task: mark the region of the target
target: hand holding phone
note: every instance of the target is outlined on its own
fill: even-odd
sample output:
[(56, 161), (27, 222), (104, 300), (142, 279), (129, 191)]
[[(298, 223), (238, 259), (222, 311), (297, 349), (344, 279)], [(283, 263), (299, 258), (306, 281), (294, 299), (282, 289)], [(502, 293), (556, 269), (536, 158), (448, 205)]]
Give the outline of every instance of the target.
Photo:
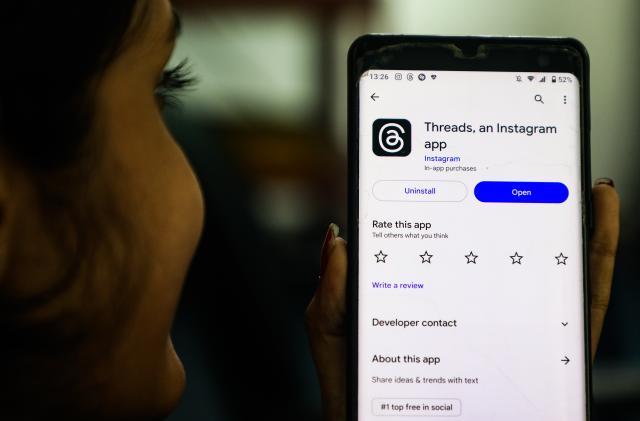
[[(395, 110), (394, 118), (376, 118), (375, 120), (367, 115), (366, 107), (358, 108), (358, 114), (353, 114), (355, 107), (352, 107), (352, 118), (349, 119), (363, 131), (371, 132), (366, 126), (371, 123), (358, 124), (362, 120), (371, 118), (373, 127), (372, 133), (357, 137), (357, 146), (367, 145), (363, 139), (370, 143), (366, 151), (360, 150), (360, 161), (364, 167), (352, 165), (352, 181), (364, 178), (367, 183), (368, 172), (373, 171), (383, 175), (412, 174), (404, 168), (416, 164), (413, 160), (401, 165), (395, 163), (371, 165), (376, 159), (397, 160), (410, 156), (423, 146), (429, 153), (424, 153), (424, 161), (428, 164), (419, 163), (425, 166), (425, 173), (438, 167), (451, 167), (456, 176), (445, 176), (435, 182), (434, 180), (421, 179), (419, 176), (409, 182), (410, 186), (404, 186), (407, 180), (403, 180), (402, 177), (374, 177), (376, 182), (364, 188), (360, 182), (360, 193), (351, 195), (353, 212), (354, 201), (357, 201), (355, 210), (364, 202), (367, 213), (386, 213), (393, 217), (401, 205), (405, 213), (417, 209), (425, 210), (426, 221), (421, 220), (419, 212), (413, 212), (413, 221), (399, 218), (377, 218), (370, 222), (377, 226), (372, 226), (384, 238), (378, 238), (384, 244), (391, 246), (399, 240), (407, 243), (413, 241), (435, 245), (445, 243), (447, 233), (440, 233), (439, 239), (432, 230), (431, 233), (427, 232), (433, 228), (433, 223), (428, 221), (438, 219), (438, 210), (431, 207), (434, 202), (453, 203), (443, 207), (453, 221), (457, 213), (465, 214), (471, 222), (491, 220), (491, 216), (482, 215), (482, 209), (479, 214), (469, 213), (469, 209), (464, 209), (464, 206), (457, 205), (455, 203), (464, 202), (469, 192), (469, 186), (475, 184), (474, 195), (476, 200), (466, 206), (473, 208), (481, 203), (509, 203), (510, 200), (512, 205), (539, 204), (542, 203), (563, 205), (569, 198), (569, 190), (576, 190), (576, 182), (579, 185), (586, 181), (584, 167), (580, 165), (585, 159), (582, 153), (572, 155), (571, 147), (558, 158), (569, 161), (569, 176), (561, 182), (552, 180), (543, 181), (545, 184), (526, 184), (531, 182), (519, 182), (507, 181), (509, 189), (505, 193), (504, 184), (505, 180), (490, 180), (488, 183), (481, 180), (474, 181), (467, 173), (478, 171), (467, 168), (472, 166), (460, 162), (443, 162), (443, 160), (453, 161), (456, 155), (442, 153), (453, 144), (463, 150), (460, 154), (464, 155), (467, 161), (469, 157), (477, 159), (479, 161), (489, 161), (483, 154), (485, 152), (477, 148), (484, 146), (479, 135), (472, 135), (480, 129), (473, 117), (477, 106), (466, 104), (467, 111), (462, 121), (440, 123), (436, 118), (424, 121), (426, 133), (438, 133), (442, 136), (440, 139), (425, 139), (418, 143), (411, 135), (412, 131), (411, 123), (422, 117), (405, 118), (413, 112), (407, 104), (415, 105), (417, 96), (419, 103), (422, 94), (426, 98), (420, 107), (420, 104), (416, 107), (417, 111), (429, 109), (431, 100), (438, 98), (438, 104), (445, 113), (465, 105), (464, 97), (470, 92), (479, 92), (480, 99), (488, 94), (482, 94), (482, 87), (478, 88), (477, 76), (490, 78), (486, 82), (494, 87), (497, 79), (491, 80), (492, 77), (505, 75), (490, 75), (478, 73), (457, 79), (454, 77), (461, 74), (433, 73), (429, 77), (423, 76), (423, 73), (411, 77), (412, 72), (394, 70), (391, 73), (378, 70), (362, 74), (369, 77), (369, 81), (375, 82), (373, 86), (380, 82), (382, 91), (387, 81), (410, 83), (411, 82), (435, 81), (442, 76), (450, 84), (455, 81), (463, 85), (463, 88), (448, 85), (444, 93), (459, 100), (447, 102), (448, 98), (441, 94), (438, 96), (437, 89), (426, 91), (415, 88), (403, 91), (403, 86), (396, 84), (384, 97), (395, 96), (401, 99), (400, 101), (391, 101), (391, 107), (382, 110)], [(357, 341), (354, 347), (352, 344), (351, 360), (354, 376), (351, 377), (351, 393), (348, 396), (354, 403), (349, 406), (353, 417), (359, 407), (359, 419), (370, 419), (371, 416), (400, 415), (427, 416), (421, 412), (426, 410), (449, 411), (450, 414), (464, 417), (460, 412), (462, 399), (472, 406), (467, 405), (465, 415), (471, 419), (482, 416), (483, 409), (479, 405), (473, 408), (474, 399), (488, 400), (490, 405), (493, 396), (473, 391), (474, 382), (484, 381), (483, 386), (486, 388), (495, 387), (496, 379), (489, 374), (475, 378), (466, 376), (463, 380), (468, 386), (449, 387), (448, 388), (436, 384), (432, 387), (427, 385), (418, 386), (416, 383), (411, 383), (412, 380), (417, 382), (420, 377), (413, 378), (402, 373), (413, 372), (437, 373), (440, 370), (441, 376), (421, 376), (435, 382), (437, 379), (446, 378), (446, 362), (442, 362), (441, 355), (422, 355), (422, 361), (415, 353), (405, 352), (403, 355), (391, 353), (371, 352), (368, 348), (364, 352), (356, 350), (363, 339), (360, 332), (368, 330), (364, 335), (364, 342), (369, 341), (373, 346), (371, 348), (380, 347), (376, 343), (391, 347), (408, 348), (437, 349), (439, 347), (448, 358), (457, 351), (455, 346), (456, 340), (470, 341), (473, 345), (473, 331), (465, 330), (463, 324), (468, 324), (469, 318), (456, 309), (458, 305), (473, 307), (474, 304), (471, 299), (460, 299), (451, 295), (460, 291), (452, 289), (447, 285), (440, 287), (437, 301), (423, 296), (415, 296), (422, 292), (421, 289), (431, 288), (431, 293), (435, 287), (418, 281), (409, 280), (397, 283), (377, 279), (374, 288), (381, 290), (380, 296), (385, 298), (377, 304), (375, 295), (373, 298), (366, 295), (351, 295), (352, 298), (358, 298), (357, 306), (351, 306), (355, 313), (352, 316), (356, 322), (358, 318), (362, 319), (361, 313), (370, 316), (370, 310), (363, 310), (358, 306), (366, 306), (378, 313), (390, 310), (391, 313), (400, 314), (400, 317), (370, 317), (374, 328), (378, 329), (399, 329), (401, 332), (422, 327), (454, 332), (462, 332), (453, 340), (445, 335), (440, 339), (429, 333), (418, 335), (418, 339), (411, 338), (411, 335), (402, 336), (403, 334), (379, 334), (375, 330), (365, 326), (359, 333), (358, 328), (353, 335), (354, 341)], [(333, 339), (328, 341), (317, 338), (327, 338), (326, 333), (331, 331), (327, 327), (332, 321), (340, 320), (340, 313), (333, 310), (340, 309), (340, 306), (335, 304), (343, 300), (335, 293), (341, 291), (337, 286), (341, 285), (339, 275), (324, 275), (323, 284), (333, 285), (331, 288), (320, 288), (316, 297), (309, 307), (308, 318), (316, 363), (318, 364), (326, 402), (333, 402), (333, 409), (340, 407), (339, 400), (329, 398), (332, 396), (340, 396), (340, 390), (326, 386), (332, 383), (331, 379), (335, 380), (340, 378), (340, 368), (332, 367), (330, 361), (339, 361), (344, 344), (340, 345), (340, 336), (336, 334), (336, 328), (330, 336)], [(602, 186), (598, 187), (594, 195), (596, 229), (594, 233), (594, 244), (597, 244), (591, 256), (591, 271), (594, 278), (592, 280), (592, 296), (596, 305), (600, 310), (594, 308), (593, 323), (594, 340), (598, 336), (602, 321), (602, 302), (606, 301), (611, 278), (612, 259), (606, 255), (612, 256), (607, 250), (615, 250), (617, 240), (617, 199), (612, 189)], [(528, 123), (499, 122), (491, 127), (511, 139), (518, 136), (557, 136), (557, 129), (565, 130), (567, 121), (560, 121), (559, 124), (533, 124), (535, 119), (531, 119)], [(363, 252), (359, 246), (359, 237), (351, 241), (351, 285), (356, 292), (364, 283), (358, 278), (358, 270), (355, 270), (356, 276), (353, 276), (354, 269), (374, 267), (373, 259), (371, 263), (364, 261), (363, 257), (372, 254), (376, 265), (385, 265), (393, 259), (397, 259), (397, 253), (393, 254), (388, 251), (376, 250), (374, 253)], [(514, 299), (514, 302), (522, 304), (523, 309), (518, 316), (518, 308), (514, 310), (514, 322), (516, 336), (518, 333), (517, 329), (526, 323), (527, 317), (535, 317), (536, 311), (543, 316), (554, 313), (548, 310), (549, 304), (546, 299), (535, 299), (536, 292), (535, 285), (530, 291), (533, 296), (529, 307)], [(579, 412), (588, 413), (588, 404), (584, 404), (588, 394), (588, 367), (578, 368), (567, 382), (574, 384), (575, 390), (569, 392), (573, 396), (579, 397), (572, 401)], [(411, 307), (418, 308), (418, 311), (432, 312), (434, 308), (457, 311), (464, 316), (459, 321), (456, 317), (424, 318), (420, 320), (420, 317), (404, 317), (411, 312)], [(508, 151), (498, 158), (514, 158), (526, 151), (527, 145), (511, 146), (508, 141), (501, 143), (498, 141), (495, 142)], [(480, 254), (479, 251), (470, 250), (464, 254), (465, 265), (480, 265), (492, 252)], [(508, 255), (511, 264), (516, 268), (532, 259), (532, 253), (515, 252)], [(502, 296), (498, 292), (490, 291), (481, 299), (481, 304), (488, 306), (489, 308), (500, 308), (501, 303), (494, 300)], [(584, 129), (574, 129), (574, 135), (565, 133), (564, 141), (575, 142), (574, 146), (584, 144)], [(411, 57), (410, 52), (404, 51), (396, 54), (399, 59), (399, 67), (415, 66), (415, 57)], [(362, 376), (357, 373), (370, 370), (377, 365), (393, 367), (391, 371), (395, 372), (387, 375), (369, 374)], [(471, 357), (465, 357), (463, 350), (458, 357), (458, 363), (480, 372), (485, 368), (474, 363)], [(429, 252), (428, 249), (418, 255), (422, 265), (432, 265), (432, 258), (442, 258), (442, 253)], [(548, 347), (549, 339), (542, 334), (536, 335), (534, 332), (529, 339), (531, 346)], [(515, 404), (505, 410), (512, 411), (511, 414), (518, 414), (520, 419), (536, 415), (527, 409), (519, 408)], [(540, 103), (545, 101), (545, 98), (558, 93), (553, 89), (532, 95), (531, 102)], [(568, 235), (569, 241), (580, 249), (580, 244), (585, 244), (584, 236), (580, 235), (580, 217), (578, 220), (577, 236)], [(508, 223), (511, 216), (520, 213), (492, 209), (493, 212), (498, 214)], [(568, 253), (561, 252), (554, 258), (558, 266), (567, 264)], [(569, 295), (569, 299), (578, 304), (574, 304), (574, 308), (580, 308), (581, 299), (586, 302), (586, 297), (581, 298), (581, 293)], [(412, 264), (408, 262), (387, 272), (393, 277)], [(563, 413), (552, 419), (583, 419), (581, 415)], [(489, 266), (489, 272), (479, 273), (478, 281), (487, 281), (487, 274), (499, 268), (499, 265)], [(468, 390), (461, 394), (462, 398), (452, 398), (450, 393), (458, 391), (462, 387), (467, 387)], [(366, 395), (372, 390), (387, 396), (382, 400)], [(368, 85), (360, 80), (359, 104), (364, 101), (363, 86)], [(581, 104), (573, 107), (574, 122), (583, 108)], [(375, 103), (382, 96), (375, 91), (369, 99)], [(340, 256), (341, 247), (331, 247), (332, 255)], [(564, 173), (549, 171), (548, 178), (563, 176)], [(556, 75), (556, 84), (559, 80), (567, 81), (572, 76)], [(537, 83), (545, 83), (547, 75), (534, 77)], [(529, 174), (541, 175), (535, 171), (536, 163), (527, 162), (533, 168)], [(578, 285), (583, 285), (580, 269), (572, 271), (578, 273)], [(466, 135), (466, 140), (477, 139), (476, 145), (469, 145), (464, 143)], [(483, 174), (505, 174), (505, 171), (485, 171)], [(362, 227), (358, 225), (350, 225), (350, 234)], [(518, 193), (515, 198), (504, 195), (510, 190)], [(372, 200), (383, 203), (379, 207), (367, 204)], [(489, 327), (492, 330), (504, 330), (500, 324)], [(488, 146), (489, 152), (496, 152), (495, 144)], [(588, 343), (584, 335), (577, 341), (584, 344)], [(571, 182), (571, 168), (578, 168)], [(574, 335), (580, 336), (580, 328), (573, 328)], [(340, 264), (331, 259), (326, 260), (339, 268)], [(418, 204), (426, 202), (430, 206), (416, 207), (415, 202)], [(580, 311), (573, 310), (573, 316), (579, 319)], [(575, 208), (575, 202), (564, 207), (564, 212), (573, 206)], [(518, 166), (515, 167), (516, 171), (506, 171), (507, 174), (517, 174)], [(421, 364), (426, 364), (429, 369), (417, 368)], [(587, 194), (580, 195), (583, 202), (586, 201)], [(572, 216), (566, 220), (570, 226), (572, 223)], [(555, 216), (562, 218), (562, 209)], [(372, 272), (385, 274), (384, 269)], [(504, 112), (504, 107), (496, 106), (495, 108)], [(514, 83), (524, 83), (516, 77)], [(473, 233), (475, 228), (467, 227), (468, 231)], [(360, 242), (368, 246), (369, 239)], [(598, 250), (605, 251), (604, 255), (598, 255)], [(393, 61), (385, 57), (385, 64)], [(403, 191), (399, 191), (399, 184), (403, 184)], [(517, 369), (518, 361), (515, 361), (515, 365), (510, 366)], [(475, 294), (482, 296), (480, 289)], [(398, 400), (406, 401), (402, 406)], [(577, 118), (584, 124), (584, 118)], [(376, 413), (376, 411), (387, 411), (386, 413)], [(473, 240), (474, 235), (466, 237)], [(437, 115), (432, 108), (431, 114)], [(392, 291), (400, 287), (401, 291)], [(570, 360), (567, 356), (566, 366)], [(533, 49), (538, 55), (540, 51)], [(372, 282), (368, 278), (365, 283)], [(507, 65), (512, 65), (508, 59)], [(575, 358), (570, 361), (575, 364)], [(357, 367), (362, 367), (362, 370), (357, 370)], [(402, 415), (397, 412), (405, 411)], [(352, 147), (354, 138), (352, 133)], [(460, 148), (460, 144), (463, 144), (464, 148)], [(482, 230), (475, 230), (476, 234)], [(497, 354), (503, 350), (496, 350)], [(339, 383), (333, 382), (335, 387)], [(370, 54), (369, 57), (375, 56), (375, 54)], [(413, 298), (406, 299), (414, 294)], [(415, 45), (415, 40), (410, 44)], [(572, 112), (569, 112), (569, 120)], [(560, 150), (563, 146), (560, 142)], [(544, 161), (544, 153), (541, 160)], [(572, 167), (571, 159), (574, 159)], [(538, 272), (532, 275), (540, 275)], [(328, 346), (332, 342), (334, 346)], [(426, 405), (427, 409), (420, 405)], [(572, 308), (570, 303), (567, 307)], [(533, 80), (526, 82), (533, 83)], [(575, 260), (575, 253), (572, 253)], [(453, 277), (450, 280), (457, 280)]]

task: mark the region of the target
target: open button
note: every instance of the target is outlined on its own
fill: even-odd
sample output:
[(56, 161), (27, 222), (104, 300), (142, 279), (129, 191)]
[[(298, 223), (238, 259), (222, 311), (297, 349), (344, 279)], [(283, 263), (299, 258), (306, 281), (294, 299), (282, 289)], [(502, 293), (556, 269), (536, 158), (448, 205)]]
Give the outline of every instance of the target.
[(483, 181), (476, 185), (474, 191), (475, 196), (480, 202), (509, 203), (562, 203), (566, 201), (569, 195), (569, 191), (566, 185), (558, 182), (522, 182), (500, 181)]

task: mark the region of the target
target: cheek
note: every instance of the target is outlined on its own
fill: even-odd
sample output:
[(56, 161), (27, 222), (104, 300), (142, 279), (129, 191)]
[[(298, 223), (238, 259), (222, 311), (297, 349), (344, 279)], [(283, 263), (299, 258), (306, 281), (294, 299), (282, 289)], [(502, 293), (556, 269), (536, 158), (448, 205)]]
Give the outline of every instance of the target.
[(130, 73), (120, 72), (127, 77), (117, 74), (105, 81), (101, 91), (100, 100), (104, 137), (104, 147), (106, 167), (105, 176), (116, 192), (117, 199), (132, 228), (131, 234), (139, 245), (139, 250), (134, 250), (133, 258), (143, 269), (144, 277), (152, 280), (149, 284), (149, 301), (159, 307), (156, 315), (157, 327), (168, 332), (186, 273), (199, 239), (203, 223), (203, 202), (200, 188), (191, 168), (184, 155), (166, 128), (152, 91), (143, 81), (130, 77)]
[(156, 276), (167, 278), (166, 282), (174, 282), (181, 286), (198, 243), (203, 226), (204, 212), (203, 200), (199, 184), (184, 154), (165, 130), (154, 153), (158, 155), (150, 165), (155, 166), (149, 173), (148, 188), (149, 200), (146, 215), (142, 215), (141, 222), (144, 226), (152, 252), (157, 271)]
[(140, 268), (145, 283), (144, 312), (149, 310), (149, 334), (153, 332), (158, 340), (165, 339), (169, 332), (186, 273), (198, 243), (203, 224), (204, 206), (199, 184), (186, 158), (166, 128), (152, 100), (140, 109), (129, 108), (128, 113), (123, 113), (113, 125), (117, 128), (110, 140), (111, 168), (108, 175), (129, 222), (137, 249), (131, 253), (134, 265)]
[(129, 383), (134, 391), (133, 395), (152, 394), (154, 403), (148, 405), (169, 408), (180, 398), (184, 384), (184, 371), (171, 345), (169, 335), (187, 271), (198, 243), (203, 224), (204, 207), (199, 185), (184, 155), (167, 132), (155, 137), (145, 156), (130, 157), (131, 167), (127, 177), (120, 178), (120, 182), (127, 184), (128, 212), (139, 249), (131, 250), (132, 266), (140, 268), (142, 290), (134, 317), (128, 321), (124, 358), (129, 369), (119, 371), (124, 373), (139, 372), (135, 379), (120, 379)]
[(160, 198), (162, 204), (159, 217), (166, 222), (164, 235), (160, 230), (156, 231), (159, 235), (158, 241), (171, 239), (172, 244), (167, 251), (177, 257), (190, 263), (192, 257), (200, 237), (204, 221), (204, 204), (201, 190), (195, 174), (181, 150), (173, 143), (175, 158), (175, 167), (171, 170), (165, 167), (159, 168), (159, 172), (165, 172), (165, 189), (166, 196)]
[(125, 197), (124, 203), (128, 205), (127, 211), (133, 219), (133, 223), (141, 228), (140, 234), (144, 236), (147, 244), (152, 248), (155, 256), (178, 266), (188, 265), (199, 239), (203, 224), (204, 210), (203, 200), (199, 184), (185, 156), (167, 129), (152, 95), (138, 95), (139, 102), (136, 108), (130, 104), (119, 109), (112, 125), (116, 129), (111, 137), (117, 169), (114, 173)]

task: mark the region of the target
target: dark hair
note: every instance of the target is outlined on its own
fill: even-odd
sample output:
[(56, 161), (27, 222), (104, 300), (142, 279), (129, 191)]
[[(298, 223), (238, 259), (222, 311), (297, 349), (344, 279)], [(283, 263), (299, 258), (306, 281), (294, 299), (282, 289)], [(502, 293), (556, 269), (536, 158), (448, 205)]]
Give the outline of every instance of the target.
[[(92, 124), (96, 86), (101, 74), (122, 50), (137, 24), (133, 22), (143, 1), (127, 0), (54, 2), (49, 0), (10, 0), (0, 11), (0, 33), (5, 61), (0, 68), (0, 153), (29, 170), (36, 193), (32, 209), (49, 241), (57, 246), (63, 259), (61, 273), (56, 275), (52, 289), (34, 297), (19, 300), (6, 291), (4, 283), (29, 281), (8, 276), (0, 281), (0, 335), (3, 339), (0, 353), (0, 411), (17, 414), (21, 417), (40, 416), (48, 411), (69, 412), (63, 409), (73, 404), (60, 399), (87, 385), (78, 384), (77, 378), (91, 361), (80, 361), (92, 325), (103, 323), (102, 329), (108, 329), (116, 322), (92, 313), (87, 320), (78, 320), (72, 312), (56, 315), (55, 319), (34, 321), (28, 316), (31, 309), (37, 308), (62, 291), (81, 276), (91, 277), (90, 270), (99, 249), (122, 269), (126, 264), (115, 253), (127, 239), (114, 239), (109, 233), (110, 225), (127, 223), (109, 207), (90, 198), (92, 188), (83, 181), (69, 186), (67, 175), (58, 177), (79, 162)], [(127, 279), (119, 279), (113, 289), (133, 288)], [(126, 317), (117, 303), (109, 303), (117, 317)], [(109, 214), (103, 221), (93, 220), (91, 216)], [(94, 288), (88, 283), (83, 288)]]
[(91, 123), (93, 106), (92, 85), (98, 75), (118, 53), (136, 10), (137, 0), (110, 0), (106, 3), (81, 0), (58, 2), (43, 0), (11, 0), (2, 6), (0, 21), (0, 37), (3, 41), (3, 54), (6, 61), (0, 68), (0, 147), (26, 163), (37, 167), (48, 168), (64, 166), (77, 156)]

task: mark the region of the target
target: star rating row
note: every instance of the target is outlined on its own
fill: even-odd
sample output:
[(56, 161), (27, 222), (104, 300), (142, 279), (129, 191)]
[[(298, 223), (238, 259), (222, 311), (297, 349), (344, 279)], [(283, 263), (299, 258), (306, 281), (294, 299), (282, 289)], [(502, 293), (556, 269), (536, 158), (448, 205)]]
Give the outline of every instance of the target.
[[(466, 259), (466, 264), (478, 264), (478, 258), (481, 257), (472, 250), (464, 256)], [(524, 256), (515, 251), (513, 255), (508, 256), (511, 260), (511, 264), (515, 265), (516, 264), (522, 265), (523, 263)], [(425, 250), (425, 253), (417, 255), (421, 258), (421, 263), (426, 263), (431, 264), (434, 255)], [(373, 255), (376, 259), (376, 263), (387, 263), (388, 254), (385, 254), (381, 249), (378, 253)], [(562, 251), (558, 256), (554, 256), (557, 265), (567, 265), (568, 256), (565, 256)]]

